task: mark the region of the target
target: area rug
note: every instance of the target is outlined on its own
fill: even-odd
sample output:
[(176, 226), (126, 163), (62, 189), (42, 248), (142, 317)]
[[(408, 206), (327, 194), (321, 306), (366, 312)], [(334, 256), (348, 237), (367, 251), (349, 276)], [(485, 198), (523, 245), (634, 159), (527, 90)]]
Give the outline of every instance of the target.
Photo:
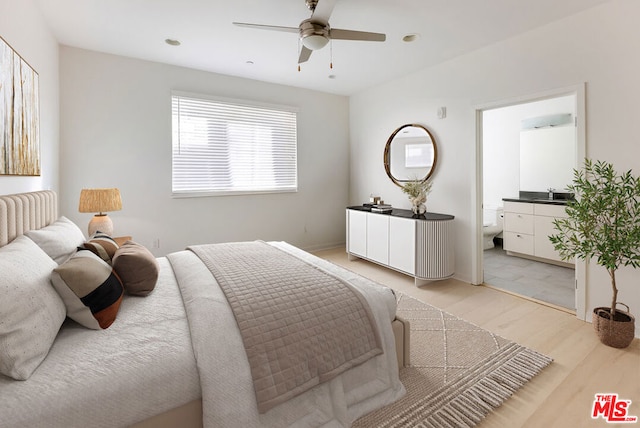
[(432, 428), (452, 428), (473, 427), (552, 361), (549, 357), (505, 339), (459, 318), (404, 294), (397, 293), (398, 305), (397, 314), (410, 322), (410, 366), (401, 370), (400, 377), (407, 391), (406, 396), (397, 402), (369, 414), (355, 421), (352, 427), (365, 428), (403, 428), (407, 427)]

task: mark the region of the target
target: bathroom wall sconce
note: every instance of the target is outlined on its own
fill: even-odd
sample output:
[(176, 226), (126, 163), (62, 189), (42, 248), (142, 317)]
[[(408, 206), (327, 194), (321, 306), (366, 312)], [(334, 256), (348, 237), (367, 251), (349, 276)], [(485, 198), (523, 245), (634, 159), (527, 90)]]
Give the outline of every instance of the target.
[(122, 205), (120, 193), (118, 188), (100, 188), (98, 189), (82, 189), (80, 195), (79, 212), (84, 213), (96, 213), (88, 225), (88, 236), (91, 237), (97, 230), (111, 236), (113, 233), (113, 225), (112, 221), (106, 213), (112, 211), (117, 211), (122, 209)]

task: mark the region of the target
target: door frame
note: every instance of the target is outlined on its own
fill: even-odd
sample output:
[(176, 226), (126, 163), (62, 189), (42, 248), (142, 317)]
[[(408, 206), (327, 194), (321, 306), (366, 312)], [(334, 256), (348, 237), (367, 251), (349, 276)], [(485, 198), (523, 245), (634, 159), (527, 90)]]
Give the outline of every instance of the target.
[[(586, 82), (575, 85), (527, 95), (518, 96), (513, 98), (475, 104), (476, 135), (475, 156), (475, 180), (472, 192), (472, 221), (475, 225), (474, 229), (472, 256), (472, 284), (477, 285), (483, 284), (484, 265), (482, 244), (483, 222), (482, 216), (483, 188), (483, 111), (488, 110), (533, 102), (570, 95), (575, 95), (576, 129), (576, 141), (577, 145), (576, 156), (576, 165), (580, 167), (587, 156), (586, 145)], [(586, 277), (587, 273), (586, 262), (581, 260), (576, 260), (575, 271), (576, 316), (582, 320), (586, 320)]]

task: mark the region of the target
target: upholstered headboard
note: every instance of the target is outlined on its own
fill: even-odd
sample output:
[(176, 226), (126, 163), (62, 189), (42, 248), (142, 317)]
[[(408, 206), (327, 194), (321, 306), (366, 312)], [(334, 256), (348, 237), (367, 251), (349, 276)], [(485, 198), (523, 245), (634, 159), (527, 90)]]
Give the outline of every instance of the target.
[(47, 190), (25, 193), (0, 196), (0, 246), (4, 246), (28, 230), (39, 229), (52, 223), (58, 218), (58, 207), (57, 194), (53, 191)]

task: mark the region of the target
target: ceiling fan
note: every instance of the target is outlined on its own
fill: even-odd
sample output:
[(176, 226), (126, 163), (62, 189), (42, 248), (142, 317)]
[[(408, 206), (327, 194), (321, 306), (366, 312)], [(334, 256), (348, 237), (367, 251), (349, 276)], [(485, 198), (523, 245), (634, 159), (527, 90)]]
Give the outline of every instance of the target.
[(298, 27), (291, 27), (234, 22), (232, 23), (237, 26), (268, 30), (298, 33), (302, 46), (298, 60), (298, 64), (308, 61), (313, 50), (318, 50), (324, 47), (331, 40), (351, 40), (374, 41), (382, 42), (386, 40), (386, 34), (378, 33), (341, 29), (331, 28), (329, 24), (329, 18), (334, 7), (336, 0), (305, 0), (306, 5), (312, 13), (310, 18), (302, 21)]

